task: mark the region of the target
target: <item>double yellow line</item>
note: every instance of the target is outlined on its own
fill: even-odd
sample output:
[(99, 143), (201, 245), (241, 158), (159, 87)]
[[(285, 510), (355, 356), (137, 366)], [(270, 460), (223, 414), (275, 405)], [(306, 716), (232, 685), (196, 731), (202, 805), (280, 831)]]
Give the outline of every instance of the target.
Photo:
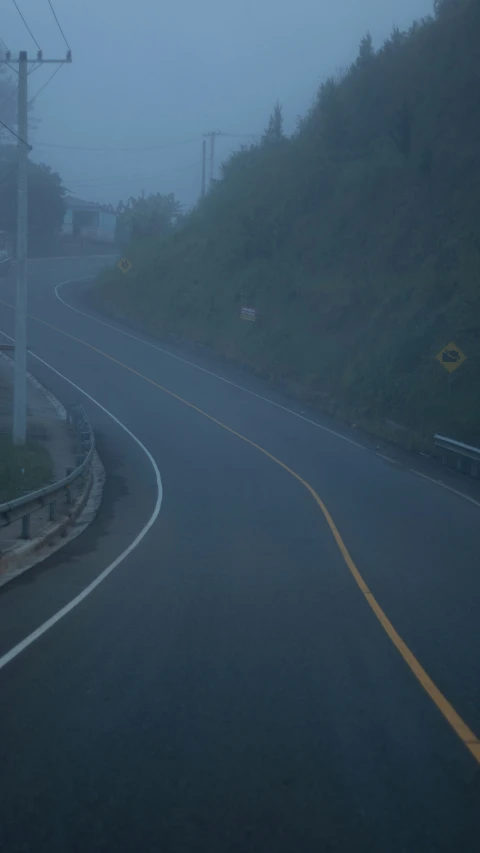
[[(151, 379), (92, 345), (61, 329), (39, 318), (29, 315), (34, 320), (79, 343), (140, 378), (154, 387), (192, 409), (261, 453), (283, 469), (307, 490), (320, 509), (349, 570), (365, 599), (389, 637), (412, 672), (473, 757), (480, 765), (480, 742), (443, 694), (436, 686), (418, 660), (400, 636), (371, 592), (354, 562), (326, 506), (313, 487), (292, 469), (261, 446), (173, 392)], [(0, 299), (1, 304), (12, 306)]]

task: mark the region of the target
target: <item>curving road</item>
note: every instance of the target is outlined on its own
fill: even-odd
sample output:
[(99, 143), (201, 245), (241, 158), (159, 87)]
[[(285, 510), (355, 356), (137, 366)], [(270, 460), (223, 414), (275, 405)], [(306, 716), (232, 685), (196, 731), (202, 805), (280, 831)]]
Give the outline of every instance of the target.
[[(10, 853), (132, 851), (169, 853), (265, 853), (477, 851), (480, 839), (480, 682), (479, 673), (480, 499), (474, 487), (452, 478), (449, 490), (409, 470), (418, 463), (396, 453), (393, 461), (376, 453), (372, 442), (325, 419), (299, 417), (299, 407), (252, 379), (203, 358), (167, 348), (88, 316), (82, 282), (55, 285), (96, 271), (102, 259), (31, 261), (29, 275), (31, 370), (63, 400), (82, 399), (91, 419), (108, 476), (103, 505), (88, 531), (34, 569), (0, 590), (0, 850)], [(0, 329), (13, 335), (12, 282), (0, 282)], [(435, 478), (434, 468), (418, 471)]]

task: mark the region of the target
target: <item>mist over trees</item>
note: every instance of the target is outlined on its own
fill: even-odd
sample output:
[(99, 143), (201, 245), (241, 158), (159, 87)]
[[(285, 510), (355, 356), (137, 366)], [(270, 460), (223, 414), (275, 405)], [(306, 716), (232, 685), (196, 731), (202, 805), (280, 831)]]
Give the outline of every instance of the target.
[[(65, 193), (60, 176), (47, 165), (36, 163), (28, 159), (28, 223), (29, 251), (33, 251), (50, 239), (60, 231), (65, 213)], [(15, 145), (0, 144), (0, 229), (14, 234), (16, 230), (17, 204), (17, 154)]]
[(117, 239), (121, 245), (126, 245), (132, 240), (140, 240), (146, 238), (163, 237), (171, 233), (181, 215), (181, 204), (175, 199), (174, 194), (163, 195), (159, 193), (151, 194), (146, 197), (142, 195), (138, 198), (130, 197), (125, 205), (121, 200), (116, 209), (117, 217)]
[[(136, 257), (136, 273), (130, 280), (105, 279), (97, 297), (110, 309), (157, 334), (173, 334), (198, 342), (277, 381), (293, 384), (322, 406), (382, 434), (392, 420), (423, 440), (440, 428), (467, 440), (479, 440), (480, 285), (480, 114), (478, 107), (480, 68), (480, 3), (476, 0), (434, 0), (431, 16), (415, 22), (406, 33), (395, 29), (378, 49), (367, 32), (352, 66), (322, 82), (311, 107), (291, 137), (284, 136), (280, 103), (276, 103), (261, 140), (238, 151), (222, 166), (221, 177), (185, 221), (182, 229), (146, 256)], [(469, 356), (449, 385), (434, 355), (452, 339)], [(257, 308), (258, 322), (247, 327), (238, 320), (241, 304)]]
[[(0, 124), (0, 229), (8, 232), (13, 235), (16, 230), (17, 204), (17, 140), (11, 131), (17, 133), (17, 85), (14, 72), (5, 64), (0, 64), (0, 121), (4, 124)], [(59, 231), (63, 222), (65, 207), (64, 199), (65, 193), (60, 176), (47, 165), (35, 163), (29, 158), (28, 165), (28, 232), (29, 252), (35, 251), (40, 247), (45, 247)], [(29, 126), (37, 124), (33, 114), (33, 107), (29, 108)], [(0, 58), (5, 58), (5, 52), (0, 50)]]

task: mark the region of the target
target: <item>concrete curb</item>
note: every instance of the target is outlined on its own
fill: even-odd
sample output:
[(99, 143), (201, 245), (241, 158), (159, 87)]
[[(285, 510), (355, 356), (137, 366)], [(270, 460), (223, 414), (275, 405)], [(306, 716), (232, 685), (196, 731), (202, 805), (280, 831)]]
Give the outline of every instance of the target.
[(47, 524), (36, 538), (25, 542), (21, 542), (0, 556), (0, 585), (2, 580), (2, 575), (17, 572), (22, 569), (24, 564), (37, 552), (50, 545), (56, 538), (64, 538), (68, 530), (75, 522), (85, 507), (90, 495), (94, 479), (92, 470), (90, 470), (87, 481), (82, 491), (66, 517), (57, 522)]

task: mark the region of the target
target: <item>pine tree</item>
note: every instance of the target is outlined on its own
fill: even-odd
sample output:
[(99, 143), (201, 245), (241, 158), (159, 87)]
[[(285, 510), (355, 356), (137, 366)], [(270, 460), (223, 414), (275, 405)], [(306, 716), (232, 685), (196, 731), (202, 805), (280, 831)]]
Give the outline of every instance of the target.
[(357, 62), (357, 67), (365, 67), (370, 64), (375, 55), (371, 33), (367, 32), (360, 42), (359, 51)]
[(267, 128), (262, 138), (263, 144), (275, 144), (280, 142), (284, 139), (283, 126), (283, 121), (282, 108), (279, 102), (277, 101), (271, 114)]

